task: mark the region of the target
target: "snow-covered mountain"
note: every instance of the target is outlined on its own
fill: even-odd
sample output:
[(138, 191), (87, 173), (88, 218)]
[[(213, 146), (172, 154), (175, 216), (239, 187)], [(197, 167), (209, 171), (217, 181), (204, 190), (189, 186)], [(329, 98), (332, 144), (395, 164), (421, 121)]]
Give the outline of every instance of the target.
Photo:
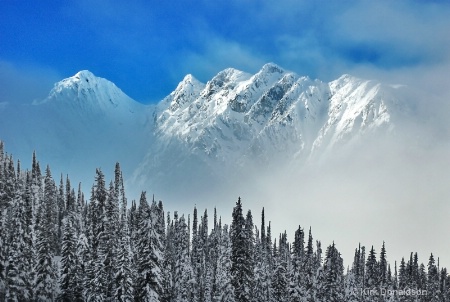
[(14, 157), (26, 161), (31, 160), (31, 154), (35, 149), (42, 164), (51, 164), (53, 173), (71, 173), (72, 179), (88, 182), (87, 187), (91, 185), (96, 166), (108, 170), (117, 161), (121, 162), (125, 170), (131, 172), (133, 167), (139, 163), (139, 157), (144, 155), (148, 145), (148, 136), (152, 131), (151, 113), (152, 107), (143, 105), (131, 99), (110, 81), (94, 76), (90, 71), (80, 71), (75, 75), (56, 83), (46, 99), (28, 104), (20, 104), (8, 103), (0, 109), (0, 139), (4, 140), (8, 148)]
[(230, 68), (219, 73), (204, 85), (189, 74), (179, 84), (177, 88), (157, 105), (143, 105), (131, 99), (112, 83), (87, 71), (81, 71), (74, 76), (57, 83), (45, 100), (28, 105), (4, 104), (0, 109), (0, 138), (5, 140), (9, 150), (20, 154), (35, 149), (43, 160), (59, 166), (62, 171), (82, 170), (91, 173), (98, 165), (113, 167), (115, 161), (120, 161), (132, 184), (138, 188), (180, 193), (187, 188), (199, 190), (216, 185), (245, 171), (263, 168), (267, 171), (280, 164), (299, 165), (313, 158), (320, 158), (342, 146), (348, 146), (374, 134), (392, 132), (407, 110), (406, 102), (399, 97), (398, 88), (345, 75), (329, 83), (300, 76), (273, 64), (266, 64), (254, 75)]
[(266, 64), (257, 74), (252, 75), (233, 69), (228, 69), (221, 72), (205, 85), (200, 83), (189, 75), (182, 81), (174, 92), (159, 104), (157, 113), (156, 128), (160, 137), (167, 139), (175, 137), (189, 147), (192, 152), (203, 154), (215, 160), (229, 161), (231, 159), (239, 161), (243, 157), (263, 156), (264, 160), (272, 157), (277, 153), (300, 153), (308, 156), (319, 149), (328, 149), (341, 142), (350, 140), (381, 127), (392, 129), (395, 123), (390, 117), (404, 110), (400, 100), (396, 99), (394, 88), (372, 81), (366, 81), (345, 75), (329, 83), (298, 76), (292, 72), (288, 72), (273, 64)]
[[(266, 172), (280, 165), (299, 165), (313, 158), (321, 158), (341, 147), (357, 143), (369, 136), (390, 133), (394, 130), (397, 122), (407, 109), (406, 103), (397, 97), (397, 88), (345, 75), (330, 83), (299, 76), (274, 64), (266, 64), (260, 71), (253, 75), (231, 68), (221, 72), (204, 85), (190, 75), (186, 76), (176, 89), (157, 106), (155, 112), (155, 131), (158, 143), (151, 149), (134, 173), (136, 182), (157, 184), (161, 186), (170, 186), (164, 181), (169, 180), (181, 185), (196, 172), (194, 179), (202, 179), (198, 183), (203, 187), (213, 179), (223, 181), (239, 175), (244, 171), (264, 168)], [(156, 175), (147, 171), (158, 171)]]

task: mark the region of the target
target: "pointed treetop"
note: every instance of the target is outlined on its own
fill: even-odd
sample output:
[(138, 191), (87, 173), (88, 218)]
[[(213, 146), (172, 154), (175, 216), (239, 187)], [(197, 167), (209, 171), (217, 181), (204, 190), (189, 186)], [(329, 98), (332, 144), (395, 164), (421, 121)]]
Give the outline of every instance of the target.
[(264, 244), (265, 239), (264, 241), (266, 235), (265, 232), (265, 220), (264, 207), (262, 208), (261, 219), (261, 242)]

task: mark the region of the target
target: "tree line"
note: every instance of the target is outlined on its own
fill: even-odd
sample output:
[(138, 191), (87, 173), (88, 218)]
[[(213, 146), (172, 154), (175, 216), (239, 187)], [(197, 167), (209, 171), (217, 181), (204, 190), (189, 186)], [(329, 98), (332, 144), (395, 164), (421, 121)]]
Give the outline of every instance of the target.
[(43, 173), (34, 152), (31, 169), (23, 170), (19, 161), (15, 162), (12, 156), (5, 152), (3, 142), (0, 142), (0, 301), (113, 301), (210, 302), (288, 302), (373, 301), (450, 301), (450, 278), (446, 268), (441, 268), (438, 259), (431, 253), (426, 266), (419, 262), (417, 253), (411, 253), (408, 259), (392, 263), (388, 262), (384, 241), (378, 255), (373, 245), (367, 252), (364, 246), (356, 247), (353, 263), (345, 269), (342, 257), (334, 242), (323, 250), (320, 240), (313, 241), (311, 228), (307, 231), (299, 226), (290, 243), (286, 232), (274, 237), (271, 232), (271, 223), (266, 224), (264, 208), (261, 212), (261, 226), (255, 226), (251, 210), (245, 212), (240, 197), (233, 208), (231, 225), (223, 224), (215, 209), (211, 226), (207, 209), (200, 215), (195, 207), (191, 216), (165, 213), (162, 201), (148, 200), (145, 192), (141, 193), (140, 200), (127, 202), (120, 165), (116, 164), (112, 180), (108, 184), (102, 171), (97, 168), (94, 182), (86, 199), (80, 184), (74, 188), (68, 176), (59, 178), (59, 184), (54, 179), (48, 165)]

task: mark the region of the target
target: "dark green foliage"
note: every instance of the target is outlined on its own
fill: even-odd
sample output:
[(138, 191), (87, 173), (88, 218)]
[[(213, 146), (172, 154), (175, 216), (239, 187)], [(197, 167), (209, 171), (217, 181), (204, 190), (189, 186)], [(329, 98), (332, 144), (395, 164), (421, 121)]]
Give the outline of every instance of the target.
[(247, 214), (247, 219), (245, 219), (242, 213), (242, 206), (241, 199), (239, 198), (234, 209), (233, 208), (231, 231), (231, 244), (232, 248), (231, 259), (231, 266), (232, 284), (235, 290), (235, 300), (239, 302), (244, 302), (251, 301), (252, 292), (253, 268), (253, 251), (249, 248), (252, 248), (253, 232), (253, 223), (251, 220), (251, 213)]

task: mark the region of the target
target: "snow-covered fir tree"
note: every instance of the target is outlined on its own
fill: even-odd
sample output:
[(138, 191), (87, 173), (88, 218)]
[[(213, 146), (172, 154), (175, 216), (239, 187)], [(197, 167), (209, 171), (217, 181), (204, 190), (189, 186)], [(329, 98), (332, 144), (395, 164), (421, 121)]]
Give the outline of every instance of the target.
[(213, 298), (213, 302), (233, 302), (237, 301), (235, 298), (235, 291), (231, 281), (232, 281), (232, 277), (231, 266), (232, 266), (231, 259), (232, 248), (228, 226), (224, 225), (219, 238), (219, 252), (217, 262), (217, 267), (216, 290)]
[(124, 302), (131, 302), (134, 298), (134, 279), (133, 281), (134, 273), (134, 268), (132, 260), (131, 239), (128, 226), (127, 209), (127, 199), (126, 199), (122, 173), (121, 173), (119, 164), (117, 162), (115, 172), (115, 192), (117, 196), (116, 198), (120, 201), (120, 214), (119, 218), (117, 250), (114, 280), (115, 284), (114, 300)]
[(155, 213), (157, 207), (150, 207), (147, 201), (145, 192), (142, 192), (139, 204), (138, 213), (139, 211), (138, 236), (136, 246), (136, 273), (137, 273), (135, 289), (135, 299), (140, 301), (153, 302), (159, 301), (162, 294), (162, 278), (161, 267), (163, 258), (161, 253), (163, 248), (160, 236), (158, 232), (158, 220), (155, 218), (161, 215)]
[[(270, 228), (266, 237), (265, 226), (265, 222), (264, 207), (261, 214), (261, 235), (260, 237), (257, 227), (256, 230), (254, 253), (254, 273), (253, 292), (252, 301), (257, 302), (261, 301), (263, 302), (267, 302), (271, 301), (272, 293), (272, 285), (271, 283), (272, 272), (271, 263), (273, 262), (268, 260), (272, 258), (271, 250), (271, 240), (267, 240), (269, 235), (270, 238)], [(270, 245), (268, 249), (267, 245)]]
[(303, 300), (305, 291), (303, 280), (303, 264), (305, 251), (304, 244), (304, 230), (299, 226), (295, 233), (292, 251), (292, 263), (291, 268), (289, 274), (289, 292), (290, 302), (299, 302)]
[(74, 217), (72, 213), (69, 213), (63, 220), (62, 250), (60, 282), (60, 293), (57, 300), (63, 302), (76, 301), (82, 301), (82, 298), (77, 291), (80, 286), (80, 281), (79, 276), (83, 273), (79, 271), (79, 259), (77, 255), (77, 239), (78, 239), (74, 221)]
[[(5, 246), (6, 250), (5, 275), (5, 299), (15, 301), (31, 299), (33, 296), (32, 286), (34, 285), (32, 280), (33, 274), (31, 274), (33, 267), (31, 256), (30, 231), (26, 223), (26, 218), (25, 207), (21, 193), (23, 183), (20, 180), (20, 173), (18, 173), (15, 179), (16, 184), (15, 197), (8, 208), (7, 215), (8, 218), (5, 224), (5, 229), (10, 231), (6, 234), (6, 243), (10, 243), (9, 246)], [(20, 169), (18, 164), (18, 171)]]
[(440, 301), (439, 297), (440, 295), (439, 276), (439, 272), (436, 264), (435, 259), (433, 254), (431, 254), (429, 258), (428, 265), (427, 289), (427, 302), (435, 302)]
[(281, 241), (278, 249), (275, 240), (274, 247), (274, 255), (273, 253), (274, 261), (274, 269), (271, 280), (272, 282), (271, 286), (272, 290), (271, 301), (276, 302), (288, 301), (288, 276), (287, 263), (285, 258), (284, 251), (283, 243)]
[(47, 166), (44, 183), (44, 194), (42, 203), (38, 205), (38, 221), (36, 239), (36, 245), (37, 261), (36, 266), (35, 295), (37, 300), (42, 301), (53, 301), (56, 297), (56, 292), (57, 274), (54, 262), (55, 248), (54, 244), (56, 235), (55, 227), (56, 198), (56, 187), (49, 168), (51, 167)]
[(251, 301), (252, 291), (253, 269), (253, 263), (251, 247), (253, 238), (253, 223), (249, 220), (252, 214), (248, 215), (246, 220), (244, 217), (242, 211), (242, 205), (240, 196), (233, 210), (231, 229), (231, 242), (232, 248), (231, 261), (232, 265), (231, 267), (232, 281), (235, 291), (235, 300), (238, 302), (247, 302)]
[(313, 302), (315, 298), (316, 288), (318, 284), (316, 280), (319, 267), (317, 259), (314, 252), (312, 232), (310, 227), (308, 238), (308, 242), (305, 253), (305, 259), (303, 263), (304, 267), (303, 271), (304, 273), (303, 277), (304, 283), (303, 285), (305, 289), (304, 296), (305, 294), (305, 301), (309, 302)]
[(172, 255), (174, 261), (173, 264), (173, 270), (171, 286), (168, 288), (170, 295), (165, 294), (170, 298), (166, 301), (186, 302), (191, 301), (197, 301), (196, 293), (194, 284), (195, 280), (195, 275), (189, 256), (189, 232), (184, 215), (178, 218), (178, 214), (175, 212), (173, 227), (173, 244), (174, 252)]

